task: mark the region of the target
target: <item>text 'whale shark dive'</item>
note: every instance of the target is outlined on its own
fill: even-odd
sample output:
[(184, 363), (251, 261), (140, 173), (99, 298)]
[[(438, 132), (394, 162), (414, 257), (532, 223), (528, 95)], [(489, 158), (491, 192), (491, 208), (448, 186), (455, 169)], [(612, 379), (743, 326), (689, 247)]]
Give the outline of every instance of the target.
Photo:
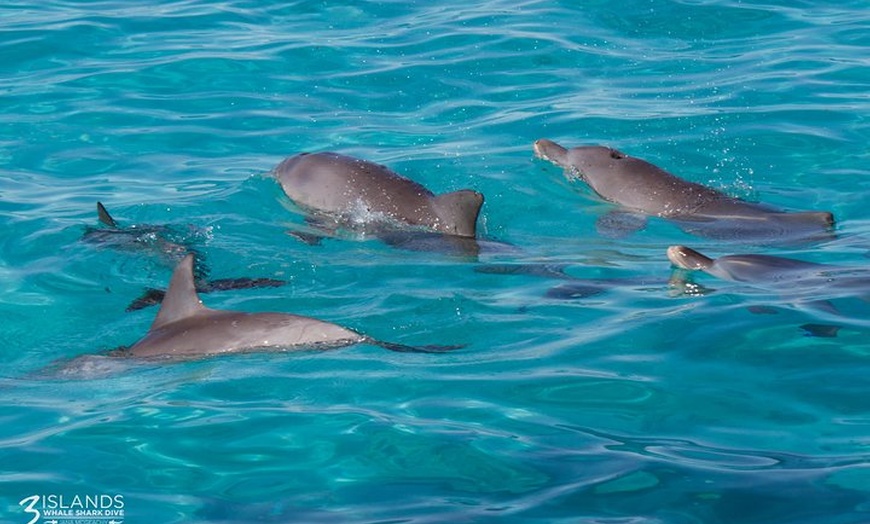
[(223, 354), (259, 351), (282, 351), (306, 349), (329, 349), (364, 343), (376, 345), (392, 351), (434, 353), (456, 349), (461, 346), (410, 346), (379, 341), (341, 326), (309, 317), (283, 313), (251, 313), (207, 308), (201, 303), (194, 285), (193, 264), (194, 256), (189, 254), (177, 265), (160, 309), (147, 334), (131, 347), (112, 351), (108, 356), (119, 357), (186, 359)]
[(763, 204), (744, 201), (708, 187), (681, 179), (643, 160), (626, 155), (614, 149), (600, 146), (589, 146), (567, 149), (550, 140), (540, 139), (534, 143), (534, 151), (537, 156), (563, 168), (569, 178), (581, 178), (603, 199), (621, 205), (627, 212), (612, 214), (599, 220), (599, 227), (605, 233), (622, 233), (643, 227), (645, 220), (642, 215), (658, 216), (672, 220), (689, 233), (722, 240), (750, 242), (789, 242), (819, 240), (831, 237), (834, 219), (830, 211), (788, 212)]
[[(481, 193), (468, 189), (436, 195), (420, 184), (399, 175), (383, 165), (331, 152), (297, 154), (282, 161), (272, 172), (288, 197), (309, 214), (307, 221), (326, 236), (333, 236), (341, 229), (374, 236), (391, 245), (408, 249), (425, 250), (443, 250), (474, 254), (479, 248), (476, 241), (478, 218), (484, 198)], [(295, 234), (301, 239), (314, 243), (320, 239), (315, 235)]]
[[(133, 225), (122, 229), (100, 201), (96, 203), (99, 221), (105, 227), (97, 228), (88, 227), (83, 238), (87, 242), (131, 252), (144, 252), (156, 257), (162, 264), (173, 268), (188, 254), (196, 254), (193, 272), (197, 291), (201, 293), (230, 290), (286, 286), (286, 281), (267, 278), (250, 278), (208, 279), (209, 268), (202, 262), (203, 256), (186, 241), (183, 235), (173, 231), (167, 226), (143, 225)], [(149, 288), (126, 308), (128, 312), (159, 304), (163, 299), (165, 292), (159, 289)]]

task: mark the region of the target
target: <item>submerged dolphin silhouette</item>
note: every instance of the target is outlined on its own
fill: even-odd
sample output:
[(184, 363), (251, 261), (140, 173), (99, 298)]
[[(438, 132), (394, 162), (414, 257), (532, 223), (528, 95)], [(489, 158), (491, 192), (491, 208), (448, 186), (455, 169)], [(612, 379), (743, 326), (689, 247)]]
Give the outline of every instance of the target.
[(147, 334), (131, 347), (113, 351), (109, 356), (190, 358), (202, 356), (263, 350), (328, 349), (362, 343), (370, 343), (393, 351), (408, 352), (442, 352), (455, 349), (461, 346), (408, 346), (380, 341), (335, 324), (308, 317), (282, 313), (251, 313), (207, 308), (201, 302), (195, 289), (193, 271), (193, 255), (186, 255), (176, 267), (162, 305)]
[[(689, 233), (725, 240), (748, 241), (779, 241), (814, 240), (831, 236), (834, 218), (830, 212), (787, 212), (767, 205), (740, 200), (708, 187), (681, 179), (641, 159), (628, 156), (614, 149), (598, 146), (578, 147), (567, 149), (550, 140), (540, 139), (533, 144), (536, 156), (564, 168), (569, 178), (581, 178), (603, 199), (623, 206), (629, 213), (611, 214), (599, 221), (600, 227), (613, 226), (624, 231), (643, 227), (646, 219), (641, 215), (654, 215), (672, 220)], [(632, 217), (631, 213), (641, 213), (640, 217)]]
[[(159, 225), (139, 224), (126, 227), (121, 227), (101, 202), (97, 202), (97, 210), (99, 221), (103, 227), (96, 228), (88, 226), (83, 236), (84, 241), (125, 251), (146, 252), (155, 257), (169, 267), (174, 267), (185, 255), (194, 251), (183, 234), (172, 230), (167, 226)], [(199, 257), (195, 269), (198, 278), (204, 278), (208, 270)]]
[(709, 291), (704, 288), (680, 278), (664, 279), (658, 276), (636, 276), (601, 277), (589, 278), (572, 276), (566, 272), (567, 265), (561, 264), (496, 264), (484, 264), (475, 268), (476, 272), (491, 274), (535, 276), (562, 281), (563, 282), (549, 289), (544, 296), (549, 299), (567, 300), (584, 299), (596, 296), (617, 288), (624, 289), (631, 289), (647, 291), (657, 289), (668, 289), (675, 293), (686, 294), (702, 294)]
[[(267, 278), (250, 278), (246, 277), (208, 280), (209, 270), (199, 252), (185, 243), (180, 243), (179, 235), (166, 226), (144, 225), (137, 225), (121, 228), (101, 202), (97, 202), (98, 221), (106, 227), (98, 228), (87, 227), (84, 237), (85, 241), (109, 246), (128, 251), (146, 251), (157, 256), (161, 263), (174, 268), (185, 255), (192, 253), (196, 255), (193, 270), (197, 291), (201, 293), (229, 290), (270, 287), (279, 287), (285, 285), (286, 281)], [(126, 308), (128, 312), (159, 304), (163, 299), (165, 292), (159, 289), (149, 288)]]
[(289, 198), (313, 215), (310, 221), (330, 233), (339, 227), (371, 233), (389, 242), (393, 234), (410, 230), (469, 238), (476, 237), (476, 223), (484, 198), (482, 194), (472, 190), (462, 190), (437, 196), (420, 184), (403, 177), (382, 165), (332, 152), (298, 154), (283, 161), (271, 171)]

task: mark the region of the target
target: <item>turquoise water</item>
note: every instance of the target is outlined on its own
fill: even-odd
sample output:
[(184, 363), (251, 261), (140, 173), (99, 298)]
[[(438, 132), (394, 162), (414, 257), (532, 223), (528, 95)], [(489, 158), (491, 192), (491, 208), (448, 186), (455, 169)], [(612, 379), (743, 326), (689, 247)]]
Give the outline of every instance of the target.
[[(870, 245), (870, 58), (870, 12), (865, 1), (689, 0), (469, 2), (59, 1), (0, 6), (0, 218), (0, 363), (0, 522), (27, 523), (33, 515), (18, 501), (37, 496), (121, 495), (125, 522), (357, 522), (856, 523), (870, 521), (870, 355), (868, 304), (856, 297), (835, 298), (836, 312), (790, 301), (787, 291), (695, 277), (708, 293), (678, 297), (668, 287), (667, 245), (685, 244), (712, 255), (764, 253), (867, 268)], [(59, 361), (133, 343), (146, 332), (157, 310), (123, 311), (145, 288), (165, 286), (171, 269), (152, 253), (114, 250), (81, 241), (100, 200), (121, 224), (166, 224), (206, 255), (212, 277), (266, 277), (288, 280), (287, 287), (204, 294), (204, 302), (213, 308), (294, 312), (336, 322), (380, 339), (407, 344), (466, 344), (450, 354), (406, 354), (363, 345), (327, 352), (253, 354), (166, 365), (134, 365), (104, 377), (55, 377), (43, 371)], [(472, 187), (487, 195), (480, 224), (485, 237), (516, 247), (476, 259), (392, 249), (375, 239), (331, 240), (309, 247), (286, 233), (304, 222), (266, 173), (282, 159), (299, 151), (333, 150), (382, 163), (438, 192)], [(604, 143), (731, 194), (792, 209), (828, 209), (838, 217), (837, 238), (802, 246), (751, 246), (694, 238), (660, 219), (624, 239), (598, 236), (594, 221), (611, 207), (546, 163), (532, 158), (531, 143), (542, 136), (570, 145)], [(556, 279), (475, 271), (485, 264), (566, 264), (572, 277), (605, 279), (613, 289), (573, 301), (547, 296)], [(801, 324), (839, 324), (837, 337), (807, 337)]]

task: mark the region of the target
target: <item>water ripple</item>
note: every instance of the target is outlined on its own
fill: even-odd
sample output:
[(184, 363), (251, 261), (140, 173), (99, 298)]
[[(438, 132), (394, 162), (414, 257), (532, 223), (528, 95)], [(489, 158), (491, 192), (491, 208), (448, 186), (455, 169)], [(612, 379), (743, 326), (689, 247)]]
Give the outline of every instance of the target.
[[(603, 1), (369, 2), (151, 1), (9, 3), (1, 8), (0, 143), (0, 334), (3, 338), (0, 423), (1, 502), (16, 519), (21, 497), (49, 491), (120, 491), (130, 500), (130, 521), (436, 521), (659, 522), (861, 522), (867, 520), (867, 321), (864, 301), (825, 292), (838, 313), (797, 306), (778, 293), (699, 277), (706, 293), (677, 297), (669, 292), (665, 247), (680, 242), (722, 256), (726, 249), (651, 219), (645, 230), (621, 240), (597, 236), (595, 221), (612, 207), (532, 157), (531, 142), (544, 136), (570, 145), (608, 143), (690, 179), (782, 207), (831, 209), (838, 218), (837, 239), (808, 248), (743, 246), (733, 248), (862, 267), (867, 264), (868, 120), (867, 74), (870, 14), (862, 0), (807, 2), (713, 0)], [(210, 307), (287, 311), (325, 318), (395, 343), (467, 344), (460, 352), (438, 356), (397, 354), (366, 345), (324, 353), (249, 355), (159, 368), (133, 363), (110, 377), (61, 378), (41, 372), (53, 363), (133, 342), (149, 329), (155, 310), (125, 314), (122, 308), (146, 288), (166, 286), (170, 269), (151, 257), (102, 249), (80, 241), (100, 199), (124, 225), (159, 224), (210, 232), (197, 240), (215, 277), (258, 276), (290, 280), (280, 291), (214, 293), (203, 298)], [(288, 154), (331, 149), (381, 162), (439, 192), (471, 187), (487, 194), (481, 222), (485, 234), (516, 248), (492, 257), (507, 264), (560, 266), (573, 278), (597, 282), (597, 294), (572, 299), (551, 290), (566, 281), (525, 274), (485, 274), (475, 261), (399, 251), (372, 239), (323, 241), (320, 246), (304, 246), (285, 233), (305, 222), (265, 174)], [(837, 324), (837, 338), (804, 337), (798, 325)]]

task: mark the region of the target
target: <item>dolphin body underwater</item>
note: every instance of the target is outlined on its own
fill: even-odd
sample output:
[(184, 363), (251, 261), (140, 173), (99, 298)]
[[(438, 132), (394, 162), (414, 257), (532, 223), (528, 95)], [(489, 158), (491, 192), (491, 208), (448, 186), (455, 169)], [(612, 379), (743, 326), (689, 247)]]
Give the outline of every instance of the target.
[[(299, 239), (314, 244), (324, 236), (331, 237), (341, 230), (378, 238), (392, 246), (410, 250), (437, 251), (475, 256), (487, 242), (477, 238), (477, 222), (484, 199), (482, 193), (466, 189), (438, 195), (416, 182), (401, 176), (385, 166), (368, 161), (332, 152), (303, 153), (287, 158), (275, 167), (271, 174), (280, 184), (285, 194), (307, 214), (306, 220), (318, 233), (312, 234), (300, 232), (292, 233)], [(494, 241), (488, 248), (499, 250), (500, 246)]]
[[(193, 269), (197, 292), (204, 293), (228, 290), (273, 287), (285, 286), (286, 281), (267, 278), (250, 278), (208, 279), (209, 270), (205, 264), (201, 262), (202, 258), (186, 240), (183, 234), (173, 231), (169, 226), (153, 225), (135, 225), (127, 227), (120, 227), (101, 202), (97, 202), (98, 218), (103, 227), (87, 227), (83, 237), (83, 241), (124, 251), (139, 252), (146, 252), (157, 258), (164, 266), (173, 267), (189, 253), (197, 254)], [(129, 312), (158, 304), (164, 299), (165, 290), (149, 288), (125, 309)]]
[(654, 165), (611, 148), (599, 146), (587, 146), (568, 149), (548, 139), (539, 139), (534, 144), (535, 155), (563, 168), (569, 179), (580, 178), (603, 199), (621, 206), (624, 210), (606, 215), (599, 220), (599, 230), (611, 236), (617, 236), (644, 227), (647, 216), (657, 216), (673, 221), (686, 232), (715, 239), (743, 242), (799, 242), (819, 240), (832, 237), (834, 218), (828, 211), (789, 212), (763, 204), (744, 201), (708, 187), (681, 179)]
[[(190, 246), (190, 233), (186, 234), (163, 225), (138, 224), (125, 227), (120, 226), (101, 202), (97, 202), (97, 211), (100, 227), (87, 226), (83, 238), (85, 242), (122, 251), (135, 252), (144, 252), (156, 258), (163, 264), (169, 267), (174, 267), (187, 253), (194, 251)], [(199, 277), (203, 278), (207, 270), (202, 264), (198, 263), (195, 269)]]

